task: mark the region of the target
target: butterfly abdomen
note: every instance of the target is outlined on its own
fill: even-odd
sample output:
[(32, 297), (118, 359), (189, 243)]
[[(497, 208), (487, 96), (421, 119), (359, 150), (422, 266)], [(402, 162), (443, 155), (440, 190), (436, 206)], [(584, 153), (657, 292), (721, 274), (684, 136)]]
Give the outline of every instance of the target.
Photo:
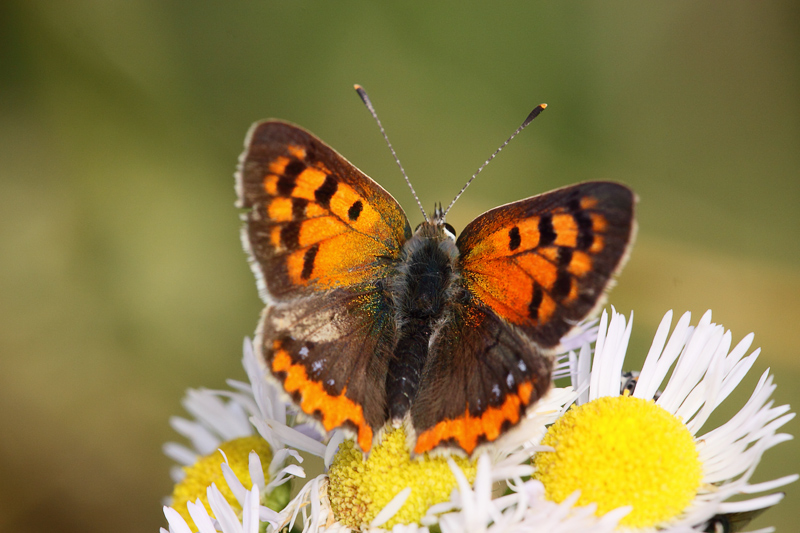
[(452, 287), (458, 276), (454, 266), (457, 258), (457, 250), (452, 240), (442, 231), (440, 226), (425, 222), (405, 245), (396, 277), (391, 284), (391, 292), (396, 314), (396, 341), (389, 365), (386, 384), (388, 418), (395, 421), (401, 420), (411, 406), (423, 377), (422, 372), (427, 359), (430, 340), (436, 325), (445, 310)]

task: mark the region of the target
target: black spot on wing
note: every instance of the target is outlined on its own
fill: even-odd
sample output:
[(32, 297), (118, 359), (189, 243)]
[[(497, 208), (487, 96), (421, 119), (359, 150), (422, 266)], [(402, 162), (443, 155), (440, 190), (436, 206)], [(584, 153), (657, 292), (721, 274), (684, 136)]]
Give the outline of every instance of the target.
[(291, 178), (295, 178), (306, 169), (306, 164), (298, 160), (294, 160), (287, 164), (284, 170), (284, 176)]
[(328, 175), (322, 185), (314, 191), (315, 197), (318, 203), (324, 208), (329, 209), (330, 207), (330, 200), (336, 192), (338, 188), (338, 183), (334, 178)]
[(591, 218), (586, 211), (578, 211), (572, 215), (577, 224), (578, 228), (577, 248), (584, 251), (589, 249), (593, 243), (594, 239), (594, 235)]
[(362, 201), (358, 200), (352, 204), (348, 211), (348, 217), (351, 221), (355, 222), (359, 217), (363, 208)]
[(551, 293), (554, 299), (560, 300), (569, 294), (572, 284), (572, 277), (564, 270), (559, 270), (557, 276), (556, 280), (551, 290)]
[(509, 250), (513, 251), (520, 247), (521, 242), (521, 238), (519, 228), (515, 225), (509, 232)]
[(297, 220), (305, 218), (305, 214), (306, 208), (309, 202), (306, 198), (294, 197), (290, 200), (292, 200), (292, 219)]
[(538, 320), (539, 308), (542, 302), (544, 294), (542, 288), (539, 284), (534, 282), (533, 285), (533, 290), (531, 300), (528, 309), (530, 317), (534, 320)]
[(301, 225), (300, 221), (294, 221), (286, 224), (280, 231), (280, 239), (283, 247), (289, 250), (295, 249), (299, 247), (299, 237)]
[(540, 236), (539, 241), (539, 246), (547, 246), (553, 243), (556, 239), (556, 235), (552, 223), (552, 217), (549, 213), (541, 216), (538, 226)]
[(558, 248), (558, 254), (557, 265), (560, 269), (567, 268), (570, 264), (572, 260), (573, 254), (573, 249), (569, 247), (562, 246)]
[(278, 195), (285, 197), (290, 197), (296, 185), (296, 178), (293, 176), (281, 175), (278, 180), (277, 187)]
[(306, 280), (310, 279), (313, 270), (315, 259), (319, 249), (319, 243), (313, 245), (309, 248), (304, 255), (303, 268), (301, 274), (301, 278)]

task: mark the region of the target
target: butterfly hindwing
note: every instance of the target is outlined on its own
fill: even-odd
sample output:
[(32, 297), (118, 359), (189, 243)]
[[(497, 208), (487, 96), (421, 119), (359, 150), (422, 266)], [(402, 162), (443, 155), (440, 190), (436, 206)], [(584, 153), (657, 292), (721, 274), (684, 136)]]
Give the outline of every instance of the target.
[(374, 433), (383, 426), (385, 419), (385, 401), (386, 347), (392, 345), (393, 326), (390, 314), (375, 309), (386, 309), (383, 293), (376, 290), (353, 290), (348, 288), (329, 291), (323, 295), (300, 298), (289, 303), (274, 304), (265, 310), (257, 340), (262, 344), (265, 361), (272, 374), (281, 382), (285, 390), (305, 413), (316, 418), (327, 431), (342, 427), (352, 430), (360, 447), (365, 451), (369, 451)]
[(382, 278), (399, 255), (402, 244), (410, 235), (410, 228), (401, 207), (387, 192), (315, 136), (296, 126), (278, 121), (266, 121), (253, 125), (246, 139), (246, 149), (240, 160), (237, 176), (238, 207), (250, 209), (244, 216), (247, 223), (243, 240), (253, 259), (254, 270), (262, 286), (262, 296), (269, 300), (287, 298)]
[(422, 382), (411, 411), (411, 418), (416, 436), (415, 453), (423, 453), (439, 447), (459, 448), (471, 455), (478, 445), (494, 441), (509, 429), (520, 422), (528, 407), (534, 403), (549, 389), (552, 361), (540, 353), (538, 347), (512, 326), (500, 318), (489, 309), (467, 304), (467, 306), (453, 305), (452, 314), (434, 338), (424, 372), (425, 378)]
[(557, 190), (490, 210), (477, 218), (467, 226), (456, 242), (461, 254), (462, 274), (465, 286), (471, 295), (502, 318), (520, 328), (537, 344), (547, 348), (556, 346), (564, 334), (586, 317), (601, 303), (601, 299), (615, 272), (622, 266), (634, 234), (633, 208), (636, 196), (625, 186), (609, 182), (588, 182)]

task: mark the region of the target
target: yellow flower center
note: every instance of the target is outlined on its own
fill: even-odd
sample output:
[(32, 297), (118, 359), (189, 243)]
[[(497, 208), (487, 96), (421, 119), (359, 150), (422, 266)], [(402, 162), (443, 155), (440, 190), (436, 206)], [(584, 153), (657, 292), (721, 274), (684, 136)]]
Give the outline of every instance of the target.
[[(234, 510), (241, 516), (242, 510), (231, 490), (224, 479), (220, 464), (225, 460), (218, 450), (211, 454), (200, 458), (194, 465), (184, 468), (186, 476), (182, 481), (175, 485), (172, 496), (172, 507), (179, 512), (193, 531), (197, 530), (187, 510), (187, 502), (193, 502), (200, 498), (207, 510), (211, 513), (207, 498), (207, 488), (214, 483)], [(269, 482), (268, 469), (272, 456), (272, 452), (269, 445), (263, 438), (256, 436), (249, 436), (232, 440), (222, 444), (219, 448), (227, 456), (228, 464), (237, 477), (248, 490), (253, 486), (248, 470), (249, 456), (250, 451), (255, 451), (260, 457), (265, 479)]]
[[(349, 527), (356, 528), (370, 523), (383, 508), (403, 489), (410, 487), (411, 493), (397, 513), (381, 527), (389, 530), (396, 524), (418, 523), (431, 505), (447, 501), (457, 482), (444, 457), (431, 457), (427, 454), (411, 459), (407, 445), (405, 431), (401, 428), (387, 432), (381, 443), (373, 448), (368, 458), (364, 461), (362, 452), (355, 447), (351, 440), (341, 444), (328, 473), (329, 481), (328, 494), (335, 519)], [(460, 457), (452, 457), (471, 483), (475, 482), (476, 462)]]
[(550, 427), (541, 444), (554, 447), (555, 451), (538, 453), (534, 459), (535, 477), (544, 484), (548, 499), (560, 503), (576, 490), (581, 490), (579, 505), (597, 504), (597, 515), (602, 515), (618, 507), (630, 505), (634, 509), (620, 522), (620, 526), (635, 527), (651, 527), (680, 515), (695, 497), (702, 481), (702, 465), (692, 436), (682, 421), (653, 402), (627, 396), (600, 398), (586, 404), (572, 408)]

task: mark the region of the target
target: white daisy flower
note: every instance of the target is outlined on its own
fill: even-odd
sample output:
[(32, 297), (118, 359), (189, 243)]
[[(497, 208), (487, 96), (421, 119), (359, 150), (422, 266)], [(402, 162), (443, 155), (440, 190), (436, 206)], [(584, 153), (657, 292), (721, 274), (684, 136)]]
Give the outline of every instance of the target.
[(166, 443), (163, 452), (179, 464), (171, 472), (176, 485), (168, 502), (190, 527), (200, 525), (192, 523), (190, 504), (196, 500), (208, 505), (207, 490), (213, 483), (216, 492), (222, 494), (226, 501), (241, 513), (245, 494), (248, 489), (244, 485), (256, 487), (263, 499), (263, 513), (270, 508), (283, 509), (289, 498), (289, 480), (294, 477), (306, 477), (300, 465), (287, 463), (291, 457), (299, 463), (303, 460), (296, 450), (303, 450), (320, 456), (325, 449), (318, 431), (311, 425), (288, 426), (288, 421), (294, 418), (291, 412), (294, 408), (282, 402), (279, 389), (266, 379), (265, 370), (254, 355), (250, 340), (245, 339), (243, 365), (250, 381), (246, 383), (230, 380), (231, 391), (217, 391), (204, 389), (188, 391), (183, 404), (195, 420), (173, 417), (170, 422), (174, 429), (190, 441), (190, 446), (174, 443)]
[[(776, 493), (736, 502), (727, 501), (733, 496), (768, 492), (798, 479), (796, 474), (768, 482), (751, 484), (750, 479), (764, 451), (792, 437), (776, 431), (794, 416), (787, 406), (773, 407), (770, 397), (775, 388), (768, 370), (762, 375), (748, 403), (721, 427), (700, 433), (709, 416), (736, 387), (753, 364), (760, 350), (745, 356), (754, 338), (750, 334), (731, 350), (731, 333), (713, 322), (708, 311), (696, 327), (690, 327), (690, 313), (682, 316), (668, 340), (672, 312), (667, 313), (658, 329), (632, 394), (620, 394), (620, 378), (632, 324), (613, 310), (611, 320), (603, 312), (591, 371), (589, 345), (584, 346), (572, 369), (574, 386), (578, 393), (577, 404), (554, 423), (541, 443), (556, 450), (535, 455), (536, 478), (543, 482), (548, 500), (562, 501), (580, 491), (579, 505), (596, 504), (598, 515), (627, 504), (633, 509), (619, 522), (626, 530), (640, 532), (666, 531), (670, 533), (713, 530), (733, 513), (746, 513), (776, 505), (784, 495)], [(674, 363), (674, 370), (666, 384), (662, 383)]]

